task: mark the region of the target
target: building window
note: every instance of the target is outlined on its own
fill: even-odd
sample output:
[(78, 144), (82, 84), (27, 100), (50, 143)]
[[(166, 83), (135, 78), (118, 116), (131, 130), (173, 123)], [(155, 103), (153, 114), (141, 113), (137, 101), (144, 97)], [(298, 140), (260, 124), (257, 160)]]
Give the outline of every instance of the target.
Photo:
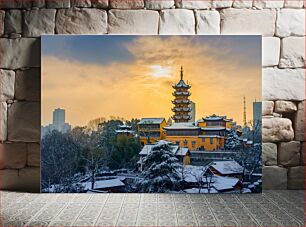
[(210, 144), (213, 144), (213, 138), (210, 138)]
[(188, 142), (185, 138), (184, 142), (184, 146), (187, 146), (188, 144)]
[(202, 138), (202, 142), (205, 142), (205, 139), (207, 138), (203, 137)]
[(192, 147), (195, 147), (196, 141), (192, 141)]

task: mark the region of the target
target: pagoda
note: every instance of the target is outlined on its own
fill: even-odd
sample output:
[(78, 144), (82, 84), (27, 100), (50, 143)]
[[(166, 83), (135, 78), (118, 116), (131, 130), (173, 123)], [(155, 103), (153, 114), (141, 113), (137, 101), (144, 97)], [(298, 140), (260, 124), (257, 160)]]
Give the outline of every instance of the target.
[(191, 86), (185, 83), (183, 79), (183, 68), (181, 65), (180, 80), (177, 84), (172, 86), (175, 90), (172, 95), (176, 98), (171, 102), (175, 105), (173, 109), (171, 110), (175, 113), (172, 117), (172, 118), (176, 123), (181, 122), (188, 122), (191, 118), (190, 114), (191, 110), (190, 105), (191, 102), (188, 97), (192, 94), (188, 91), (191, 87)]

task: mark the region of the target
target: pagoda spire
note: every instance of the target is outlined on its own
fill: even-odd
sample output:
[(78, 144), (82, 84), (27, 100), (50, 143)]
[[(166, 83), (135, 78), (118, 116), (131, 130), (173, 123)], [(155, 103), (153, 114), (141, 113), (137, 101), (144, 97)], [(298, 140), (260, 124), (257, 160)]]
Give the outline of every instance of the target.
[(180, 75), (182, 81), (183, 79), (183, 67), (181, 65), (181, 70)]

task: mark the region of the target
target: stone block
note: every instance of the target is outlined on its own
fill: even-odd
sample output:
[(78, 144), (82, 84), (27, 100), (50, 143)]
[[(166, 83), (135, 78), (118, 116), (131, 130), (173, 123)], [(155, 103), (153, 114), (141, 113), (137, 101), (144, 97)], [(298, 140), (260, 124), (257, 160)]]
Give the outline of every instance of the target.
[(18, 142), (36, 142), (40, 141), (40, 104), (37, 102), (17, 102), (12, 104), (12, 105), (8, 110), (8, 140)]
[(157, 34), (158, 32), (159, 15), (157, 11), (147, 10), (109, 10), (109, 21), (108, 23), (109, 33), (114, 34)]
[(301, 142), (301, 156), (300, 165), (305, 166), (306, 164), (305, 147), (306, 142)]
[(12, 39), (0, 38), (0, 46), (2, 54), (2, 58), (0, 62), (0, 67), (5, 68), (16, 69), (28, 67), (40, 67), (40, 39), (34, 38), (22, 38)]
[(277, 164), (277, 145), (273, 143), (263, 143), (262, 146), (262, 159), (263, 165), (268, 166), (276, 166)]
[(212, 8), (228, 8), (232, 6), (233, 2), (232, 0), (212, 0)]
[(305, 101), (303, 101), (298, 104), (298, 110), (295, 116), (294, 122), (295, 136), (295, 140), (300, 141), (305, 141)]
[(5, 102), (1, 102), (0, 105), (0, 142), (4, 142), (3, 141), (7, 140), (7, 103)]
[(284, 0), (271, 0), (273, 1), (269, 0), (254, 0), (253, 2), (253, 6), (257, 8), (257, 9), (272, 8), (283, 8), (284, 4)]
[(284, 101), (280, 100), (275, 102), (275, 112), (280, 113), (291, 113), (297, 111), (297, 107), (295, 103), (290, 101)]
[(284, 190), (287, 189), (287, 170), (288, 169), (277, 166), (264, 166), (263, 169), (263, 189), (266, 190), (271, 190), (280, 189)]
[(46, 2), (47, 9), (48, 8), (53, 8), (57, 9), (66, 8), (70, 8), (70, 0), (59, 0), (61, 1), (55, 0), (45, 0)]
[(4, 25), (5, 15), (5, 11), (1, 10), (0, 11), (0, 35), (1, 37), (4, 33)]
[(175, 7), (175, 3), (174, 0), (145, 0), (145, 8), (148, 9), (158, 10), (165, 9), (173, 8)]
[(27, 147), (25, 143), (0, 143), (0, 169), (8, 168), (13, 169), (20, 169), (25, 167), (26, 166), (27, 156)]
[(272, 101), (262, 101), (262, 114), (263, 116), (268, 115), (273, 115), (274, 106), (274, 102)]
[(236, 8), (252, 8), (253, 2), (249, 0), (234, 0), (233, 3), (233, 7)]
[(305, 99), (305, 73), (303, 69), (287, 69), (267, 68), (262, 69), (262, 82), (263, 90), (262, 92), (264, 100), (289, 100), (296, 101)]
[(70, 0), (71, 7), (82, 7), (80, 8), (85, 7), (91, 7), (91, 0)]
[(128, 0), (109, 0), (109, 4), (110, 8), (119, 9), (140, 9), (144, 8), (144, 0), (132, 0), (134, 1)]
[(46, 3), (45, 0), (33, 0), (32, 3), (32, 7), (35, 8), (42, 8), (46, 7)]
[(14, 100), (14, 96), (15, 72), (11, 70), (4, 70), (0, 69), (0, 101)]
[(102, 9), (108, 8), (108, 0), (91, 0), (92, 6), (95, 8), (104, 8)]
[(1, 180), (0, 189), (5, 190), (9, 190), (27, 192), (40, 192), (40, 168), (34, 167), (29, 167), (18, 170), (10, 169), (8, 169), (0, 170), (0, 178)]
[(28, 0), (1, 0), (0, 8), (5, 9), (13, 9), (30, 8), (32, 5), (32, 1)]
[(100, 9), (84, 8), (79, 9), (77, 8), (72, 8), (68, 9), (62, 9), (58, 10), (56, 18), (56, 33), (59, 34), (102, 34), (107, 32), (107, 15), (106, 11)]
[(296, 141), (293, 141), (289, 142), (282, 142), (279, 144), (278, 155), (278, 164), (282, 166), (288, 167), (293, 166), (298, 166), (300, 163), (300, 142)]
[(294, 132), (292, 127), (292, 123), (290, 119), (272, 117), (274, 118), (263, 118), (262, 121), (262, 136), (263, 142), (272, 142), (289, 141), (293, 140), (294, 136)]
[(262, 40), (262, 65), (265, 66), (275, 66), (279, 64), (280, 50), (280, 39), (276, 37), (263, 37)]
[(275, 31), (276, 36), (282, 37), (295, 36), (304, 36), (305, 34), (305, 10), (303, 9), (282, 9), (278, 11), (276, 23), (276, 33)]
[(276, 11), (272, 9), (255, 10), (249, 9), (239, 9), (232, 8), (228, 9), (224, 9), (220, 11), (221, 19), (221, 34), (248, 34), (268, 36), (273, 36), (275, 31)]
[(175, 4), (177, 8), (194, 9), (207, 9), (212, 8), (212, 0), (175, 0)]
[(8, 10), (5, 15), (4, 26), (4, 33), (7, 34), (18, 33), (22, 33), (22, 11), (20, 10), (16, 10), (12, 9), (14, 10)]
[(27, 157), (27, 166), (40, 167), (40, 145), (37, 143), (27, 143), (28, 156)]
[(162, 10), (160, 14), (161, 14), (160, 21), (159, 34), (195, 34), (195, 19), (194, 14), (192, 10), (182, 9), (177, 9), (173, 10), (171, 9), (169, 10)]
[(55, 22), (55, 18), (56, 10), (54, 9), (35, 9), (33, 10), (25, 11), (24, 15), (23, 36), (26, 37), (38, 37), (44, 34), (54, 34)]
[(198, 10), (196, 11), (195, 12), (197, 24), (196, 22), (196, 33), (199, 34), (220, 34), (220, 15), (218, 11)]
[(287, 8), (303, 8), (303, 0), (284, 0), (284, 7)]
[(282, 39), (282, 46), (281, 57), (279, 66), (282, 68), (292, 68), (305, 67), (305, 38), (303, 37), (288, 37)]
[(288, 189), (293, 190), (301, 190), (305, 189), (305, 185), (304, 183), (305, 177), (305, 173), (304, 166), (299, 166), (297, 167), (293, 167), (289, 168), (288, 175)]
[(22, 70), (17, 70), (16, 72), (15, 93), (15, 99), (19, 100), (34, 101), (40, 101), (41, 91), (41, 79), (40, 68), (30, 68), (32, 69)]

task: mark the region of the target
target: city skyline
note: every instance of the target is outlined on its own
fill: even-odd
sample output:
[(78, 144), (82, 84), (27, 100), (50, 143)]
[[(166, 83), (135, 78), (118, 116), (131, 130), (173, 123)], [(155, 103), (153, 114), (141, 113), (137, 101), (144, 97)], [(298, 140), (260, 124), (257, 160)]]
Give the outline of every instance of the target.
[[(66, 36), (54, 38), (49, 36), (43, 36), (42, 44), (42, 124), (45, 125), (51, 122), (52, 110), (59, 107), (65, 109), (67, 121), (74, 126), (85, 126), (90, 120), (100, 117), (118, 116), (127, 119), (149, 117), (162, 117), (169, 118), (172, 114), (172, 84), (178, 83), (180, 66), (184, 65), (184, 78), (191, 86), (191, 93), (190, 100), (196, 103), (196, 119), (213, 114), (226, 115), (241, 125), (243, 121), (243, 95), (247, 100), (247, 120), (252, 121), (253, 105), (254, 99), (261, 100), (261, 38), (257, 36), (230, 36), (220, 37), (168, 36), (164, 37), (150, 36), (132, 36), (120, 37), (116, 36), (88, 38), (77, 36)], [(97, 51), (104, 47), (106, 54), (98, 53), (102, 56), (95, 56)], [(97, 49), (92, 46), (91, 38), (100, 45)], [(109, 49), (108, 42), (110, 42), (113, 48)], [(75, 54), (81, 50), (83, 54)]]

